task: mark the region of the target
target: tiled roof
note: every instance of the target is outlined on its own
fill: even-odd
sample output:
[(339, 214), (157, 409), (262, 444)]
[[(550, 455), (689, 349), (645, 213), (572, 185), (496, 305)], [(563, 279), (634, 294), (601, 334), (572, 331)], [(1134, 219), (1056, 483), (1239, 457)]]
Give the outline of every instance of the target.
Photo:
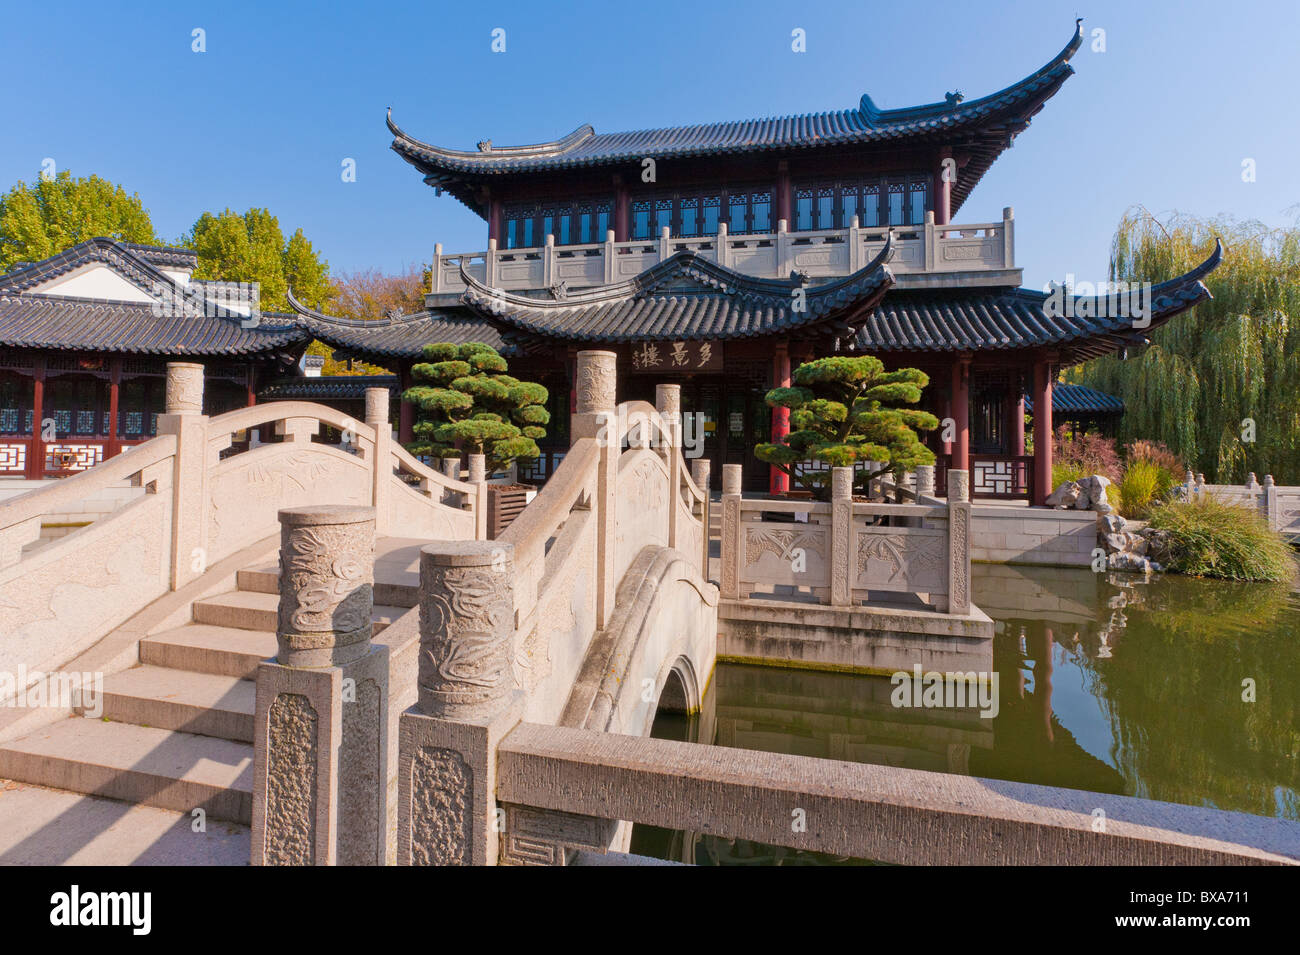
[(1211, 297), (1201, 279), (1220, 264), (1223, 246), (1216, 240), (1215, 249), (1205, 261), (1183, 276), (1152, 286), (1150, 326), (1134, 328), (1134, 318), (1108, 314), (1119, 310), (1103, 296), (1087, 298), (1064, 296), (1061, 309), (1049, 306), (1049, 294), (1022, 288), (963, 292), (905, 291), (891, 293), (859, 331), (855, 346), (862, 351), (978, 351), (1052, 347), (1062, 350), (1062, 363), (1069, 364), (1144, 343), (1147, 334), (1176, 315)]
[[(1052, 408), (1054, 416), (1067, 416), (1071, 414), (1116, 414), (1124, 412), (1124, 402), (1119, 398), (1082, 385), (1059, 383), (1053, 384), (1052, 395)], [(1026, 396), (1025, 401), (1026, 412), (1032, 413), (1033, 402), (1031, 397)]]
[(1076, 22), (1075, 33), (1065, 47), (1040, 69), (1003, 90), (975, 100), (963, 101), (959, 94), (950, 94), (946, 101), (910, 108), (883, 110), (864, 94), (857, 108), (802, 115), (613, 133), (597, 133), (587, 124), (558, 140), (529, 146), (501, 147), (484, 141), (476, 151), (443, 148), (409, 136), (388, 117), (387, 123), (395, 138), (391, 148), (422, 172), (430, 184), (450, 190), (476, 209), (480, 201), (458, 185), (467, 177), (533, 173), (632, 161), (745, 153), (776, 150), (787, 151), (852, 144), (898, 144), (917, 141), (941, 142), (983, 130), (997, 134), (979, 148), (953, 187), (953, 212), (996, 157), (1073, 72), (1068, 62), (1082, 42), (1081, 22)]
[(494, 326), (480, 318), (458, 309), (435, 311), (425, 310), (407, 315), (399, 315), (380, 320), (358, 320), (326, 315), (302, 305), (290, 292), (288, 298), (296, 313), (295, 320), (298, 325), (320, 341), (337, 349), (336, 358), (357, 357), (381, 359), (394, 356), (411, 357), (418, 355), (425, 344), (444, 342), (456, 343), (482, 342), (495, 348), (502, 354), (508, 356), (514, 353)]
[(526, 336), (584, 342), (610, 342), (652, 340), (737, 339), (792, 332), (827, 332), (843, 338), (853, 333), (852, 323), (868, 312), (895, 280), (885, 263), (892, 252), (892, 237), (872, 262), (854, 274), (815, 286), (796, 275), (786, 282), (754, 278), (713, 263), (689, 251), (680, 252), (625, 282), (565, 294), (561, 298), (544, 299), (503, 292), (484, 285), (461, 269), (467, 288), (461, 300), (480, 315), (501, 325), (508, 333), (517, 330)]
[(387, 388), (395, 398), (401, 391), (400, 380), (396, 375), (340, 375), (336, 376), (300, 377), (278, 379), (258, 389), (258, 400), (309, 400), (332, 399), (341, 400), (364, 399), (366, 389), (379, 387)]
[(237, 318), (195, 315), (156, 316), (152, 305), (43, 295), (0, 295), (0, 346), (16, 348), (20, 347), (169, 355), (244, 355), (270, 351), (310, 340), (288, 317), (263, 313), (260, 325), (244, 329)]
[(176, 283), (160, 270), (161, 266), (192, 267), (197, 260), (196, 254), (188, 250), (141, 246), (120, 242), (111, 238), (100, 237), (86, 240), (44, 260), (14, 269), (0, 276), (0, 293), (22, 293), (91, 263), (105, 263), (125, 279), (147, 294), (157, 295), (159, 291), (174, 288)]
[[(168, 355), (243, 355), (267, 352), (310, 340), (290, 317), (263, 313), (257, 326), (244, 328), (244, 316), (227, 309), (221, 299), (207, 299), (207, 291), (224, 283), (178, 283), (162, 271), (162, 267), (193, 269), (198, 257), (190, 250), (146, 246), (93, 237), (45, 260), (0, 275), (0, 346)], [(156, 301), (150, 302), (97, 299), (39, 292), (42, 285), (90, 264), (101, 264)]]

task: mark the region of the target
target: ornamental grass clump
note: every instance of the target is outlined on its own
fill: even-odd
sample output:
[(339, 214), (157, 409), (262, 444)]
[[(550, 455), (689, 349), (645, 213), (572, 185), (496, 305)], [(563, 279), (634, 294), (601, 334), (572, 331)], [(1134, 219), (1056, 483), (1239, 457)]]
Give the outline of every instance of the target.
[(413, 429), (417, 439), (406, 447), (415, 456), (458, 457), (463, 451), (485, 454), (488, 474), (508, 467), (513, 461), (535, 459), (541, 454), (536, 441), (544, 436), (551, 416), (545, 407), (549, 392), (539, 384), (521, 381), (507, 374), (507, 362), (490, 346), (480, 343), (457, 344), (441, 343), (423, 346), (422, 357), (426, 360), (412, 367), (413, 376), (422, 383), (405, 390), (402, 399), (418, 406), (418, 420)]
[(1172, 486), (1169, 476), (1160, 466), (1149, 460), (1135, 460), (1129, 464), (1119, 484), (1120, 508), (1122, 514), (1127, 518), (1141, 520), (1149, 516), (1153, 507), (1162, 502)]
[[(914, 367), (886, 372), (882, 361), (872, 356), (834, 356), (800, 364), (792, 375), (794, 387), (770, 389), (765, 398), (768, 406), (790, 408), (791, 431), (782, 443), (762, 443), (753, 449), (757, 458), (778, 468), (821, 501), (829, 498), (830, 470), (807, 472), (793, 468), (802, 461), (820, 461), (831, 467), (855, 467), (855, 485), (862, 487), (871, 479), (885, 473), (903, 474), (919, 465), (934, 463), (935, 455), (923, 445), (914, 429), (932, 430), (938, 427), (938, 419), (928, 412), (895, 406), (920, 402), (922, 390), (929, 382), (928, 376)], [(876, 468), (859, 467), (869, 461), (878, 462)]]
[(1291, 549), (1282, 538), (1271, 529), (1265, 519), (1255, 511), (1226, 504), (1208, 494), (1201, 494), (1187, 502), (1174, 502), (1152, 510), (1149, 528), (1168, 532), (1165, 563), (1168, 570), (1189, 575), (1247, 581), (1290, 581), (1295, 573), (1295, 561)]

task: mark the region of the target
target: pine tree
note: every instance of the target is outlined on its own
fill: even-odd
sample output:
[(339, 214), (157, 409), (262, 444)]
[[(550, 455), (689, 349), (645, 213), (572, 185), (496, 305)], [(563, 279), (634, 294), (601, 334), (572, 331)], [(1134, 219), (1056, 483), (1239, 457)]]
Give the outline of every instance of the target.
[(462, 447), (472, 453), (484, 453), (488, 473), (503, 469), (518, 459), (533, 459), (541, 455), (536, 440), (543, 437), (551, 416), (545, 407), (549, 394), (543, 386), (509, 377), (507, 363), (493, 347), (480, 343), (461, 344), (440, 343), (423, 346), (424, 362), (414, 365), (411, 373), (422, 383), (405, 390), (402, 399), (416, 405), (420, 412), (413, 430), (418, 440), (406, 447), (413, 455), (445, 458), (459, 456)]
[(927, 412), (894, 406), (917, 403), (930, 378), (914, 367), (885, 372), (883, 362), (872, 356), (835, 356), (801, 364), (793, 373), (794, 387), (770, 389), (765, 398), (768, 406), (791, 408), (791, 431), (782, 443), (766, 443), (755, 446), (756, 457), (775, 466), (823, 501), (829, 496), (829, 473), (825, 471), (801, 473), (792, 469), (795, 463), (808, 460), (824, 462), (831, 467), (859, 465), (870, 460), (882, 463), (872, 471), (865, 468), (855, 471), (855, 483), (860, 486), (885, 472), (902, 473), (935, 461), (934, 454), (922, 444), (914, 429), (931, 430), (938, 427), (938, 418)]

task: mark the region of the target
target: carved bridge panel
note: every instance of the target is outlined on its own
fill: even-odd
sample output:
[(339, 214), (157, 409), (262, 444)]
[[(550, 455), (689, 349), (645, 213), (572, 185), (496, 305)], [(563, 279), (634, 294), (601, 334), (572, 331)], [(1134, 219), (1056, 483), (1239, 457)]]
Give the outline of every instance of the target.
[(948, 536), (946, 531), (917, 528), (877, 528), (861, 526), (856, 528), (855, 543), (852, 553), (855, 589), (915, 592), (942, 594), (948, 590)]

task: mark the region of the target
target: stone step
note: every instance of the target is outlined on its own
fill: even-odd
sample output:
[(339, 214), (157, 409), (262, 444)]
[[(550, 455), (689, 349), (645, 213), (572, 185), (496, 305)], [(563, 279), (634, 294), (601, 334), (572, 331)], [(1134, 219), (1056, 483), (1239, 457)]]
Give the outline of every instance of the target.
[[(418, 583), (413, 584), (402, 578), (411, 578), (418, 582), (418, 572), (400, 572), (389, 565), (377, 561), (375, 569), (374, 598), (376, 604), (408, 609), (418, 605)], [(267, 594), (278, 594), (279, 576), (278, 562), (272, 562), (240, 570), (237, 574), (237, 590)], [(387, 576), (395, 579), (384, 580)]]
[(250, 680), (148, 665), (144, 665), (111, 675), (104, 679), (102, 716), (113, 721), (251, 743), (253, 738), (253, 719), (255, 704), (255, 684)]
[[(239, 629), (274, 632), (277, 626), (279, 598), (277, 594), (243, 591), (233, 591), (196, 601), (193, 605), (193, 618), (195, 622)], [(379, 633), (396, 619), (407, 612), (410, 608), (376, 604), (372, 613), (375, 634)]]
[(255, 678), (258, 663), (276, 656), (278, 648), (274, 632), (258, 631), (193, 623), (146, 637), (140, 644), (140, 661), (145, 664), (185, 671), (250, 680)]
[(28, 783), (187, 813), (202, 807), (209, 817), (250, 824), (254, 749), (246, 743), (129, 724), (75, 717), (46, 726), (22, 738), (0, 745), (0, 777)]
[(250, 567), (238, 571), (236, 577), (237, 589), (243, 591), (270, 594), (278, 594), (279, 573), (277, 562)]

